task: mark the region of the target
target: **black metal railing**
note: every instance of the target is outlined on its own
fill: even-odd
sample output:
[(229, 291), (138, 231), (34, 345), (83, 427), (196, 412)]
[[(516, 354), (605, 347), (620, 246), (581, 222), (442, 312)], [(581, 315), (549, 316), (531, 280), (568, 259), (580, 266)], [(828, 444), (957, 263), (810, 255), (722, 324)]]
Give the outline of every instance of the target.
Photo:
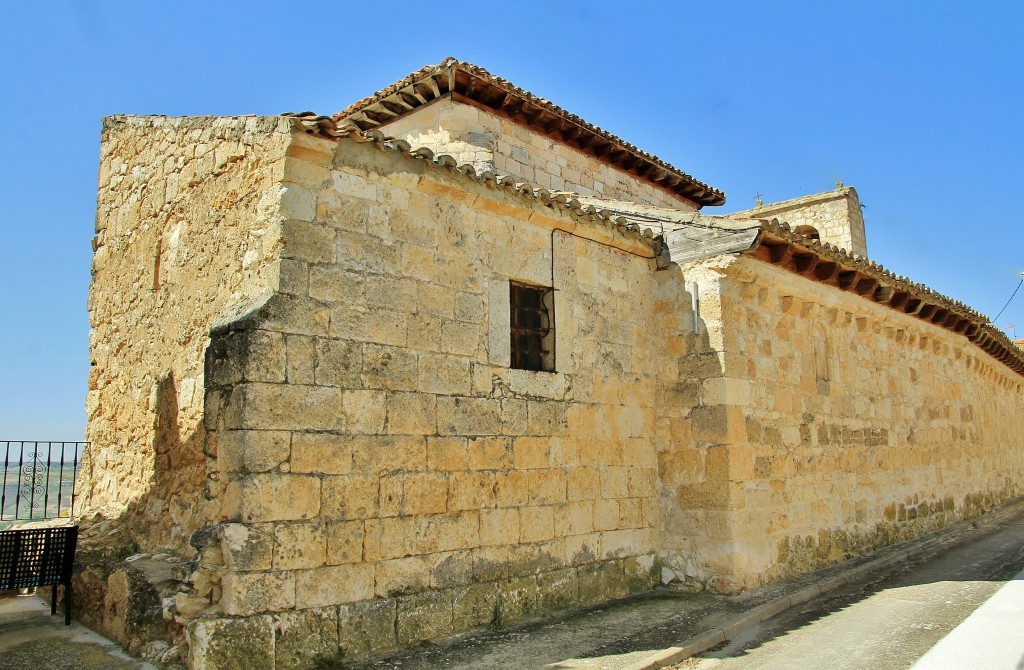
[(0, 530), (14, 521), (39, 520), (73, 516), (75, 503), (75, 483), (83, 453), (89, 442), (37, 441), (0, 441), (0, 454), (3, 458), (2, 489), (0, 496)]

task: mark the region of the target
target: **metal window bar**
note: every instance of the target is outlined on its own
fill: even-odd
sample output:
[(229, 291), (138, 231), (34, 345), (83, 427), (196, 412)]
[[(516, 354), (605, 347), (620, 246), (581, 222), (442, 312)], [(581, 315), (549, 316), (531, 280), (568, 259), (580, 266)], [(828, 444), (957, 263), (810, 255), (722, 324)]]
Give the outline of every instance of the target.
[(511, 364), (513, 368), (539, 371), (544, 369), (545, 356), (552, 352), (543, 345), (550, 332), (550, 316), (545, 302), (547, 295), (552, 289), (510, 283), (511, 351)]
[(0, 528), (14, 521), (48, 519), (74, 516), (76, 497), (75, 489), (81, 456), (90, 443), (84, 442), (54, 441), (0, 441), (0, 446), (4, 447), (3, 470), (3, 487), (0, 493)]

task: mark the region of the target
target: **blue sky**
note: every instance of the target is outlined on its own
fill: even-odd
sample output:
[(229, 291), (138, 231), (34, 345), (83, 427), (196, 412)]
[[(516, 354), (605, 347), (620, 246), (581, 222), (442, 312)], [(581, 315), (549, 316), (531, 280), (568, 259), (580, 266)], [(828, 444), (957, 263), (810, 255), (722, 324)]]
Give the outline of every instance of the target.
[[(1019, 282), (1024, 263), (1024, 233), (1016, 211), (1021, 208), (1024, 143), (1024, 2), (678, 2), (358, 3), (202, 2), (138, 3), (79, 0), (4, 4), (0, 24), (0, 124), (6, 155), (0, 165), (3, 238), (0, 242), (0, 371), (0, 439), (81, 439), (89, 368), (87, 300), (101, 118), (108, 114), (225, 115), (310, 110), (329, 115), (420, 67), (450, 55), (476, 63), (624, 138), (728, 194), (723, 212), (749, 208), (760, 191), (770, 202), (831, 189), (837, 180), (856, 187), (864, 204), (870, 258), (994, 317)], [(995, 324), (1024, 338), (1024, 289)]]

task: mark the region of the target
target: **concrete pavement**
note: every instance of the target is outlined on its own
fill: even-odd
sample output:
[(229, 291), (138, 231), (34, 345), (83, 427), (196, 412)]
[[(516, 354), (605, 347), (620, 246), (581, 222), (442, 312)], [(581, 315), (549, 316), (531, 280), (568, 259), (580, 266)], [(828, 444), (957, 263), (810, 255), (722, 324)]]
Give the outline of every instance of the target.
[(65, 627), (63, 615), (51, 616), (49, 605), (36, 596), (13, 596), (0, 599), (0, 667), (4, 670), (157, 670), (153, 665), (129, 657), (119, 646), (76, 622)]
[(991, 669), (1019, 670), (1024, 668), (1024, 570), (1022, 570), (931, 649), (912, 666), (911, 670), (960, 670), (973, 667)]

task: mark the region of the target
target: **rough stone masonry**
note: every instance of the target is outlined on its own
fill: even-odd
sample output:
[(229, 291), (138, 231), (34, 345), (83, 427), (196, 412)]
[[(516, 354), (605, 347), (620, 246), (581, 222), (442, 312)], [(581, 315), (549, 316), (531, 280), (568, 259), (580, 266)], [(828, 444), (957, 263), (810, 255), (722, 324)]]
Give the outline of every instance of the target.
[[(1021, 494), (1024, 357), (978, 313), (864, 260), (863, 224), (852, 188), (791, 202), (777, 208), (821, 237), (750, 212), (730, 218), (699, 213), (725, 196), (659, 160), (474, 66), (450, 60), (417, 73), (331, 119), (306, 115), (223, 118), (110, 117), (104, 121), (90, 309), (92, 331), (83, 551), (79, 618), (145, 655), (203, 670), (308, 668), (318, 659), (353, 658), (609, 600), (657, 585), (734, 592), (839, 561), (967, 517)], [(511, 286), (545, 295), (540, 339), (552, 370), (516, 368), (512, 352), (522, 344)], [(858, 256), (835, 246), (851, 239)]]

